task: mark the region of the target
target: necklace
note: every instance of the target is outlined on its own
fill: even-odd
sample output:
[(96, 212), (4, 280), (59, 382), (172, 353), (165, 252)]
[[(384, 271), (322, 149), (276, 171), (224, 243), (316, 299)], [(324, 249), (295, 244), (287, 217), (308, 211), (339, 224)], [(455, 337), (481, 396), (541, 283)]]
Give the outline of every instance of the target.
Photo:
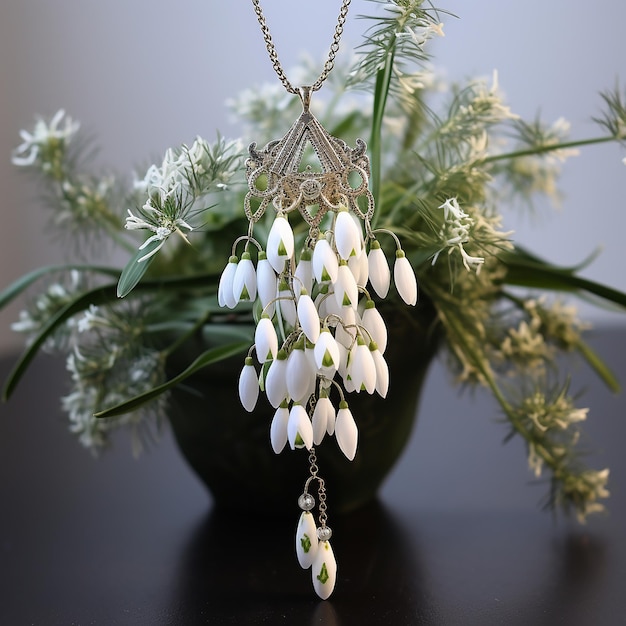
[[(345, 142), (330, 135), (310, 111), (311, 94), (320, 88), (333, 68), (336, 55), (351, 0), (343, 0), (328, 57), (319, 78), (310, 86), (294, 87), (288, 79), (281, 65), (259, 0), (252, 0), (265, 41), (268, 54), (274, 69), (287, 92), (298, 95), (302, 101), (303, 112), (283, 138), (269, 143), (263, 150), (257, 150), (256, 143), (251, 144), (246, 165), (249, 190), (245, 200), (246, 215), (251, 222), (258, 222), (271, 202), (279, 214), (285, 214), (297, 209), (311, 228), (311, 236), (315, 237), (320, 223), (328, 211), (337, 211), (340, 206), (345, 206), (361, 218), (369, 221), (373, 215), (374, 205), (373, 197), (368, 188), (370, 170), (365, 141), (357, 140), (355, 149), (349, 148)], [(301, 171), (303, 156), (308, 143), (312, 146), (322, 171), (314, 172), (309, 165)], [(251, 198), (256, 198), (260, 203), (257, 209), (252, 209)], [(357, 201), (360, 196), (365, 198), (365, 206), (362, 210)], [(314, 214), (308, 209), (312, 206), (318, 206)]]
[[(415, 304), (417, 293), (416, 279), (395, 234), (383, 229), (371, 230), (375, 202), (368, 187), (370, 171), (365, 142), (357, 138), (354, 149), (329, 133), (310, 111), (311, 94), (320, 89), (333, 68), (351, 0), (343, 0), (328, 56), (318, 80), (307, 86), (293, 87), (282, 68), (259, 0), (252, 0), (273, 68), (287, 92), (299, 96), (303, 111), (281, 139), (270, 141), (262, 150), (251, 142), (246, 163), (247, 188), (243, 207), (249, 222), (248, 233), (235, 240), (230, 259), (221, 275), (218, 290), (218, 304), (232, 308), (244, 300), (261, 305), (253, 345), (248, 352), (238, 383), (239, 397), (246, 411), (254, 411), (261, 388), (275, 411), (270, 428), (271, 446), (278, 455), (288, 443), (291, 450), (308, 450), (309, 474), (297, 503), (301, 510), (294, 542), (299, 565), (310, 570), (314, 590), (326, 600), (334, 590), (338, 568), (331, 546), (332, 531), (327, 522), (326, 483), (321, 476), (316, 447), (333, 435), (342, 453), (351, 462), (357, 453), (358, 427), (345, 398), (350, 392), (387, 395), (390, 374), (383, 355), (387, 341), (387, 329), (366, 287), (367, 283), (384, 300), (390, 285), (390, 269), (376, 235), (383, 232), (392, 235), (397, 245), (394, 275), (397, 292), (407, 304)], [(264, 247), (254, 237), (254, 228), (270, 206), (276, 212)], [(290, 214), (300, 215), (308, 227), (300, 254), (295, 253), (295, 236), (289, 221)], [(310, 146), (318, 162), (314, 170), (309, 160)], [(257, 246), (256, 268), (248, 247)], [(239, 242), (246, 242), (240, 259), (236, 253)], [(252, 353), (262, 368), (257, 373)]]

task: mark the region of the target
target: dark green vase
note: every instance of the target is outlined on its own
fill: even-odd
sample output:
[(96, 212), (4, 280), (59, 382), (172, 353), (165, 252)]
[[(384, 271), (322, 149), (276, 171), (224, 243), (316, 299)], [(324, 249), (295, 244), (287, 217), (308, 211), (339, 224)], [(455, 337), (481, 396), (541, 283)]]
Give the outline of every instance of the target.
[[(266, 513), (292, 511), (308, 475), (308, 453), (306, 449), (292, 450), (287, 446), (279, 456), (274, 453), (269, 442), (269, 430), (274, 411), (262, 393), (254, 413), (245, 412), (239, 401), (236, 382), (244, 361), (242, 357), (223, 362), (204, 370), (173, 391), (170, 402), (169, 419), (182, 454), (211, 492), (217, 507), (236, 510), (262, 510)], [(326, 482), (328, 501), (334, 513), (351, 511), (373, 500), (381, 484), (402, 453), (412, 431), (421, 390), (427, 370), (437, 348), (436, 334), (431, 332), (435, 315), (429, 303), (422, 302), (415, 310), (399, 305), (380, 308), (388, 327), (389, 339), (385, 355), (390, 371), (390, 384), (387, 398), (361, 393), (348, 395), (347, 399), (359, 429), (359, 439), (356, 458), (350, 463), (339, 449), (334, 437), (327, 437), (316, 449), (320, 475)], [(172, 371), (183, 369), (171, 363)]]

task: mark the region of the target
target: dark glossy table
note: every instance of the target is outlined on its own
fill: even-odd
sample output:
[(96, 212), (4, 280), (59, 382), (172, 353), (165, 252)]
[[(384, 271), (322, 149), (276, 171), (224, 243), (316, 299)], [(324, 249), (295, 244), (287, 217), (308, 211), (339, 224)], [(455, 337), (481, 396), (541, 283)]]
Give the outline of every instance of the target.
[[(532, 484), (521, 442), (502, 443), (507, 428), (497, 422), (497, 406), (484, 394), (457, 394), (441, 364), (434, 364), (422, 401), (419, 422), (405, 455), (383, 489), (380, 502), (345, 519), (331, 519), (339, 571), (337, 588), (330, 602), (317, 601), (310, 588), (309, 573), (299, 569), (291, 548), (298, 511), (285, 523), (272, 520), (261, 510), (236, 519), (213, 512), (209, 496), (179, 457), (169, 432), (149, 453), (134, 461), (127, 436), (117, 437), (114, 449), (96, 461), (69, 435), (57, 407), (67, 379), (61, 362), (41, 357), (9, 405), (0, 405), (0, 626), (94, 625), (295, 624), (361, 625), (428, 624), (612, 625), (626, 622), (626, 399), (611, 394), (583, 367), (573, 373), (573, 388), (586, 387), (583, 405), (592, 407), (586, 429), (594, 467), (611, 466), (611, 514), (593, 519), (584, 527), (541, 511), (538, 505), (548, 486)], [(626, 328), (596, 331), (592, 341), (626, 383)], [(6, 375), (11, 360), (0, 360), (0, 374)]]

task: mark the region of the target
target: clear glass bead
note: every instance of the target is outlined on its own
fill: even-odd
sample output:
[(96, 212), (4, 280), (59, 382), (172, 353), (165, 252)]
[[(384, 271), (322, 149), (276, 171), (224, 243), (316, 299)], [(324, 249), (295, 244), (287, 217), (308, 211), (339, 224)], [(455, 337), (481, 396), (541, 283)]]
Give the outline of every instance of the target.
[(322, 526), (318, 528), (317, 529), (317, 535), (319, 540), (322, 541), (329, 541), (332, 536), (332, 531), (330, 527), (326, 526)]
[(315, 504), (315, 500), (313, 496), (307, 493), (303, 493), (298, 500), (298, 504), (301, 509), (305, 511), (309, 511), (314, 508)]

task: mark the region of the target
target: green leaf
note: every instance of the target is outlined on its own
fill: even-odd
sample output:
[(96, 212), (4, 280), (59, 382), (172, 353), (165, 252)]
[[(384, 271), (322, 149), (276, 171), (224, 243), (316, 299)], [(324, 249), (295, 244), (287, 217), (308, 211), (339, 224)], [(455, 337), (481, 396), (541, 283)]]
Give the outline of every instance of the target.
[(118, 416), (129, 412), (152, 400), (202, 369), (208, 366), (243, 352), (249, 348), (249, 342), (236, 342), (207, 350), (182, 372), (173, 378), (154, 388), (117, 405), (96, 413), (95, 417), (102, 418)]
[(558, 291), (580, 291), (589, 293), (626, 308), (626, 294), (597, 282), (575, 275), (569, 268), (565, 269), (554, 266), (507, 256), (503, 260), (508, 269), (506, 279), (507, 284)]
[[(92, 304), (97, 306), (118, 300), (116, 284), (108, 284), (91, 290), (80, 295), (51, 317), (22, 355), (7, 378), (2, 397), (3, 401), (7, 401), (10, 397), (21, 378), (45, 341), (60, 325), (74, 315), (86, 309)], [(216, 278), (214, 274), (186, 277), (173, 276), (165, 279), (145, 281), (138, 286), (136, 292), (148, 292), (152, 290), (161, 290), (171, 286), (180, 289), (199, 287), (208, 287)]]
[(42, 277), (48, 274), (58, 272), (65, 272), (73, 270), (81, 272), (89, 272), (98, 273), (111, 276), (117, 276), (119, 273), (119, 269), (115, 268), (91, 265), (52, 265), (39, 268), (29, 273), (24, 275), (15, 281), (0, 293), (0, 310), (24, 291), (32, 284)]
[(122, 271), (119, 280), (117, 288), (117, 296), (122, 299), (131, 292), (139, 282), (156, 256), (153, 255), (143, 261), (139, 262), (141, 258), (158, 248), (163, 242), (159, 240), (154, 240), (142, 249), (138, 250)]
[(617, 393), (620, 391), (621, 386), (615, 375), (603, 360), (599, 356), (588, 344), (581, 340), (580, 340), (576, 346), (578, 350), (589, 365), (593, 369), (612, 392)]

